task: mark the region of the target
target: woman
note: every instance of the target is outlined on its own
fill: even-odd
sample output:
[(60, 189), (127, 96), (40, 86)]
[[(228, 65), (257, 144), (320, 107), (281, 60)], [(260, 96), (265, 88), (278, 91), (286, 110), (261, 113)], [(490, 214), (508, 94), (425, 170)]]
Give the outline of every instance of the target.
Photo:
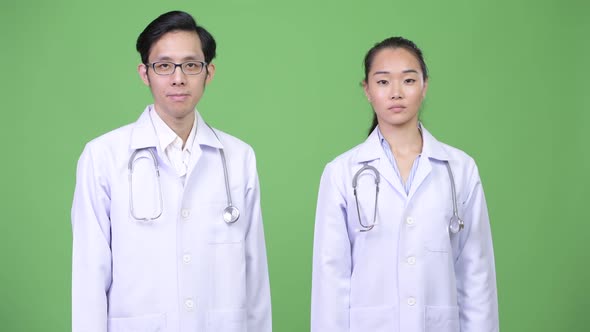
[(374, 111), (373, 125), (366, 141), (327, 164), (322, 176), (317, 206), (314, 243), (311, 332), (362, 332), (425, 331), (448, 332), (482, 332), (499, 330), (494, 260), (490, 227), (484, 194), (477, 168), (473, 159), (463, 152), (436, 140), (419, 122), (419, 112), (428, 88), (428, 74), (421, 50), (412, 42), (400, 37), (393, 37), (376, 44), (365, 56), (364, 91)]

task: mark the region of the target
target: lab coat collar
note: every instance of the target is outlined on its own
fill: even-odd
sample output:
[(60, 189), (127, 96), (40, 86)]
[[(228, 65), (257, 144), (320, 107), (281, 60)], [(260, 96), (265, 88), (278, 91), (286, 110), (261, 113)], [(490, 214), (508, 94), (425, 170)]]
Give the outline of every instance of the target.
[(423, 145), (420, 162), (410, 189), (410, 192), (407, 194), (393, 168), (389, 162), (380, 142), (378, 128), (375, 128), (364, 143), (359, 148), (356, 158), (356, 162), (360, 164), (365, 163), (370, 163), (375, 167), (382, 176), (401, 196), (409, 199), (413, 196), (417, 189), (432, 170), (430, 159), (448, 160), (449, 156), (444, 148), (443, 144), (439, 142), (420, 124), (423, 138)]
[[(136, 122), (133, 127), (131, 136), (130, 147), (133, 150), (151, 147), (158, 147), (158, 139), (149, 115), (150, 109), (152, 109), (154, 105), (148, 105)], [(217, 148), (223, 148), (223, 146), (210, 127), (205, 122), (197, 110), (195, 111), (197, 119), (196, 143), (200, 145), (205, 145)]]
[(212, 147), (219, 149), (223, 149), (223, 146), (219, 139), (216, 135), (212, 128), (206, 123), (198, 111), (196, 111), (197, 121), (196, 143), (200, 145), (204, 145)]
[(141, 149), (151, 147), (157, 147), (158, 143), (158, 139), (153, 125), (149, 116), (150, 109), (154, 106), (148, 105), (133, 126), (130, 142), (130, 148), (133, 150)]
[[(184, 143), (177, 134), (167, 125), (153, 108), (152, 108), (150, 112), (150, 117), (154, 126), (157, 137), (162, 151), (166, 151), (171, 145), (177, 144), (177, 149), (182, 150), (186, 150), (192, 153), (193, 146), (195, 139), (197, 127), (197, 117), (194, 118), (189, 135)], [(184, 144), (183, 148), (180, 147)]]
[[(356, 162), (361, 163), (371, 162), (372, 160), (381, 159), (387, 160), (379, 139), (378, 127), (376, 127), (363, 144), (362, 143), (356, 157)], [(437, 140), (425, 127), (420, 124), (423, 140), (423, 146), (421, 156), (423, 157), (435, 159), (443, 161), (450, 159), (450, 156), (444, 147), (442, 143)]]
[(443, 161), (447, 161), (451, 159), (451, 157), (448, 152), (445, 148), (443, 144), (436, 139), (425, 127), (420, 124), (422, 131), (423, 143), (422, 156), (425, 156), (429, 158), (438, 160)]

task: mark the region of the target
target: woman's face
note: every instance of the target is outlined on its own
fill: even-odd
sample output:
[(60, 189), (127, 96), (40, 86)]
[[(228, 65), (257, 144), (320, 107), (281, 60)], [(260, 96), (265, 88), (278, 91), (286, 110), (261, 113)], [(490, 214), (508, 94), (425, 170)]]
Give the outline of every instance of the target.
[(423, 75), (419, 61), (412, 53), (403, 48), (386, 48), (377, 52), (374, 58), (366, 81), (363, 82), (364, 91), (376, 114), (380, 127), (390, 127), (401, 128), (409, 126), (418, 126), (418, 114), (427, 90), (427, 81), (423, 80)]

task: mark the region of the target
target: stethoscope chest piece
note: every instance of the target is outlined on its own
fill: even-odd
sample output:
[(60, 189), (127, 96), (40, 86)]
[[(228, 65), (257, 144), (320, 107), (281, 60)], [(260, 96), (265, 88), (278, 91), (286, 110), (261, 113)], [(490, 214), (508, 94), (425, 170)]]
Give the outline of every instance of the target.
[(238, 208), (232, 205), (226, 207), (223, 211), (223, 218), (226, 223), (230, 224), (234, 223), (239, 219), (240, 213)]
[(456, 214), (454, 214), (450, 219), (449, 226), (449, 230), (452, 232), (450, 233), (456, 234), (464, 228), (464, 223), (462, 219)]

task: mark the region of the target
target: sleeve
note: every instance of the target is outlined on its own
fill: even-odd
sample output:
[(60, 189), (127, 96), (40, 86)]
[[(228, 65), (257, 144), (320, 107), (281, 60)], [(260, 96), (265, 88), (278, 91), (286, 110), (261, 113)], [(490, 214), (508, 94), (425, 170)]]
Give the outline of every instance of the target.
[(109, 216), (110, 201), (106, 186), (100, 184), (100, 175), (96, 168), (90, 148), (87, 145), (78, 162), (75, 190), (71, 215), (73, 237), (72, 260), (72, 332), (107, 332), (107, 292), (111, 283), (110, 221)]
[(248, 219), (247, 222), (249, 226), (245, 240), (246, 262), (247, 326), (247, 331), (256, 332), (270, 332), (272, 329), (270, 289), (267, 262), (266, 250), (260, 202), (260, 194), (259, 183), (254, 152), (250, 149), (247, 162), (249, 170), (247, 174), (248, 178), (247, 182), (248, 186), (245, 199)]
[(336, 332), (349, 331), (351, 260), (351, 247), (347, 229), (346, 214), (346, 204), (345, 197), (338, 188), (338, 183), (343, 180), (335, 176), (334, 171), (329, 163), (321, 177), (316, 213), (314, 237), (311, 307), (311, 332)]
[(467, 198), (463, 203), (463, 215), (465, 227), (459, 234), (459, 249), (455, 267), (460, 315), (461, 332), (486, 332), (499, 331), (498, 305), (494, 257), (490, 224), (486, 202), (480, 178), (475, 164), (473, 164), (469, 182), (471, 190)]

